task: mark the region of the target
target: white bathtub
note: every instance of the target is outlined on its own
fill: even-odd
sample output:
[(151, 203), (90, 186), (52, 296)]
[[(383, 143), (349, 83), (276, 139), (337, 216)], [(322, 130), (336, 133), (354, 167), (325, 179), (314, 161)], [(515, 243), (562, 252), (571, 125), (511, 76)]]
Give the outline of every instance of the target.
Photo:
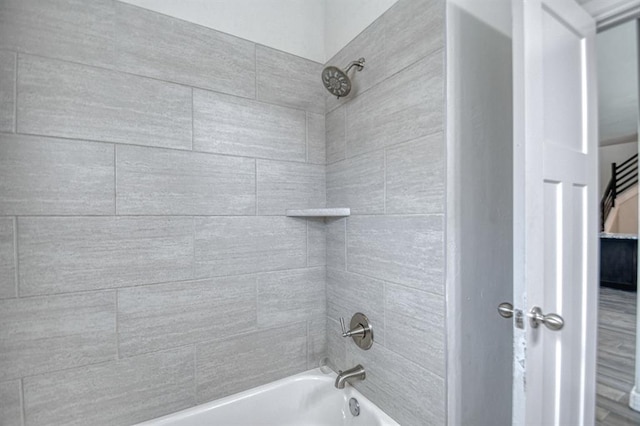
[[(348, 385), (342, 390), (334, 388), (335, 373), (323, 374), (320, 369), (315, 369), (233, 395), (139, 424), (138, 426), (292, 426), (400, 426), (354, 388)], [(351, 414), (349, 408), (349, 401), (352, 397), (357, 399), (360, 407), (360, 414), (356, 418)]]

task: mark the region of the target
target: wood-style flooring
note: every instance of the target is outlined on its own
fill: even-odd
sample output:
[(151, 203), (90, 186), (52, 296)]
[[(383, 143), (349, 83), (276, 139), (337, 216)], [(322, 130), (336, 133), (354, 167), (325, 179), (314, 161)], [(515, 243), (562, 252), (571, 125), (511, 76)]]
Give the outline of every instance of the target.
[(597, 394), (596, 419), (596, 425), (619, 426), (640, 425), (640, 413), (630, 409), (628, 405), (630, 391), (634, 384), (635, 357), (636, 311), (637, 297), (636, 293), (602, 287), (600, 291), (599, 314), (598, 345)]

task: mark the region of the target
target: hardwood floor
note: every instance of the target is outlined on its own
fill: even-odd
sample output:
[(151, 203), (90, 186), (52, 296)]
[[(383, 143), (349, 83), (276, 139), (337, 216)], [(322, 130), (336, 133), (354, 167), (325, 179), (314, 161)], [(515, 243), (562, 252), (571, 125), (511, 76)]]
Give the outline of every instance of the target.
[(606, 288), (600, 289), (598, 340), (597, 402), (596, 411), (596, 425), (619, 426), (640, 425), (640, 413), (628, 408), (629, 393), (634, 384), (635, 358), (636, 308), (636, 293)]

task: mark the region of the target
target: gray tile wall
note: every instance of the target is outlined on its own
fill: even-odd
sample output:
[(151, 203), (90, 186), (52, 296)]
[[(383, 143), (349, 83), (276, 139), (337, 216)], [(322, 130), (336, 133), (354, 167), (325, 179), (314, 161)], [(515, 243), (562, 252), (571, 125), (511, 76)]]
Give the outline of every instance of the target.
[[(286, 208), (325, 207), (326, 159), (324, 93), (318, 79), (322, 65), (199, 26), (111, 0), (10, 0), (0, 2), (0, 325), (0, 424), (12, 426), (73, 424), (128, 425), (236, 392), (317, 366), (327, 350), (325, 273), (326, 231), (324, 221), (285, 218)], [(239, 380), (237, 372), (253, 365)], [(282, 70), (296, 70), (293, 80)]]
[[(0, 4), (0, 323), (0, 416), (7, 425), (128, 424), (158, 416), (315, 367), (326, 354), (336, 369), (363, 363), (369, 376), (356, 386), (403, 425), (445, 424), (444, 308), (444, 112), (443, 35), (444, 0), (401, 0), (328, 62), (341, 66), (364, 55), (367, 67), (355, 75), (353, 95), (340, 101), (325, 94), (319, 83), (320, 64), (112, 0), (6, 0)], [(338, 319), (358, 310), (368, 313), (376, 328), (376, 344), (367, 353), (340, 336)], [(326, 206), (352, 207), (350, 219), (323, 220), (285, 218), (285, 209)]]
[(15, 244), (15, 219), (10, 217), (0, 217), (0, 299), (11, 298), (17, 296), (16, 277)]
[(13, 132), (15, 124), (15, 76), (17, 63), (16, 53), (7, 51), (0, 51), (0, 131), (7, 132)]
[(21, 381), (17, 380), (6, 382), (0, 382), (0, 401), (3, 401), (0, 405), (0, 418), (3, 426), (18, 426), (22, 425), (22, 411), (20, 398), (22, 393), (21, 385)]
[[(336, 369), (347, 369), (361, 362), (367, 372), (367, 379), (354, 385), (403, 426), (441, 425), (446, 423), (445, 411), (444, 194), (445, 176), (443, 26), (445, 1), (441, 0), (399, 0), (396, 4), (328, 62), (340, 66), (361, 56), (367, 60), (364, 70), (354, 76), (354, 95), (340, 100), (326, 96), (327, 207), (351, 207), (352, 215), (348, 218), (327, 222), (327, 337), (329, 362)], [(375, 341), (372, 350), (362, 351), (351, 340), (340, 337), (339, 317), (347, 319), (356, 311), (363, 311), (373, 322)]]

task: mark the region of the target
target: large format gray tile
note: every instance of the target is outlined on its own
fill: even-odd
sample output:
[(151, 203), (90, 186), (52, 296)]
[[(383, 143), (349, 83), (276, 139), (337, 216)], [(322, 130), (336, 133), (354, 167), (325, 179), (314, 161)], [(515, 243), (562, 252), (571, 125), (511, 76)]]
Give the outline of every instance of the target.
[(111, 360), (116, 357), (115, 333), (116, 323), (116, 306), (115, 291), (43, 297), (0, 300), (0, 342), (0, 381)]
[(400, 313), (420, 321), (429, 323), (433, 325), (443, 326), (445, 314), (445, 305), (444, 296), (435, 294), (396, 284), (386, 283), (385, 288), (385, 310)]
[(326, 242), (326, 263), (328, 267), (338, 270), (344, 271), (346, 268), (346, 218), (340, 219), (328, 219), (326, 226), (327, 231)]
[(386, 347), (435, 374), (441, 377), (445, 377), (445, 326), (443, 317), (440, 317), (441, 323), (436, 325), (429, 322), (418, 320), (401, 312), (385, 310), (385, 338), (384, 342)]
[(250, 98), (255, 98), (255, 47), (254, 43), (214, 30), (137, 7), (115, 1), (116, 23), (117, 68), (141, 75)]
[(117, 204), (118, 214), (187, 215), (244, 215), (255, 214), (255, 205), (256, 175), (255, 160), (251, 159), (208, 154), (151, 148), (117, 146)]
[(113, 361), (108, 363), (26, 378), (24, 382), (25, 424), (30, 426), (60, 424), (71, 425), (107, 425), (111, 426), (132, 424), (174, 412), (194, 405), (194, 347), (186, 347), (177, 349)]
[(349, 217), (347, 225), (347, 269), (351, 271), (439, 294), (444, 294), (444, 243), (443, 216), (419, 216)]
[(337, 320), (327, 317), (327, 350), (328, 364), (336, 373), (340, 370), (345, 370), (352, 367), (347, 365), (346, 352), (346, 347), (348, 343), (354, 343), (352, 342), (348, 342), (347, 339), (342, 336), (341, 325)]
[(326, 149), (327, 165), (344, 159), (346, 155), (346, 107), (339, 107), (326, 114)]
[(325, 134), (326, 130), (325, 123), (325, 115), (307, 112), (307, 162), (315, 164), (326, 164), (326, 147)]
[(120, 356), (128, 356), (165, 349), (233, 335), (256, 327), (256, 276), (242, 276), (194, 281), (127, 288), (118, 290), (118, 324), (119, 352)]
[(266, 329), (225, 339), (197, 345), (196, 367), (197, 389), (197, 399), (199, 403), (213, 400), (304, 371), (307, 364), (307, 331), (304, 323), (273, 329)]
[(386, 176), (385, 208), (387, 214), (417, 214), (444, 213), (445, 177), (444, 139), (442, 132), (386, 149)]
[(3, 401), (0, 405), (0, 423), (3, 426), (22, 426), (21, 388), (20, 381), (17, 380), (8, 382), (0, 383), (0, 401)]
[(199, 90), (194, 90), (193, 108), (194, 146), (194, 150), (225, 154), (306, 162), (306, 115), (304, 111), (268, 104), (256, 101)]
[(325, 267), (320, 267), (267, 273), (258, 275), (258, 324), (261, 328), (277, 325), (283, 325), (300, 322), (320, 317), (326, 315)]
[(327, 112), (333, 110), (336, 106), (341, 105), (361, 94), (382, 80), (385, 76), (384, 24), (382, 18), (379, 18), (363, 31), (332, 58), (327, 63), (327, 65), (333, 65), (345, 70), (350, 63), (357, 60), (362, 57), (365, 59), (365, 65), (361, 72), (357, 72), (355, 66), (349, 73), (352, 84), (351, 93), (346, 97), (338, 99), (325, 90)]
[(387, 79), (347, 104), (347, 157), (352, 156), (416, 138), (442, 130), (444, 113), (444, 86), (442, 52), (439, 51), (397, 74)]
[(256, 49), (257, 89), (257, 99), (268, 102), (313, 112), (324, 113), (324, 91), (321, 80), (322, 65), (312, 61), (270, 48), (258, 45)]
[(383, 16), (385, 31), (385, 44), (386, 74), (390, 75), (412, 64), (444, 46), (444, 32), (445, 0), (400, 0), (387, 12)]
[(383, 149), (341, 161), (327, 166), (327, 207), (351, 207), (351, 214), (380, 214), (384, 213), (385, 190), (384, 185), (385, 176), (384, 155)]
[(184, 149), (191, 149), (192, 136), (191, 103), (191, 89), (181, 86), (113, 71), (26, 55), (19, 55), (17, 127), (19, 132), (44, 135)]
[(318, 368), (322, 361), (326, 362), (327, 352), (327, 332), (326, 325), (327, 319), (325, 315), (323, 317), (307, 321), (307, 369)]
[(21, 52), (53, 57), (81, 63), (111, 67), (117, 54), (113, 41), (113, 24), (114, 2), (110, 0), (50, 0), (46, 1), (36, 0), (3, 0), (0, 4), (0, 47)]
[(63, 218), (59, 217), (37, 218), (18, 218), (19, 235), (20, 295), (32, 295), (122, 287), (134, 285), (192, 279), (193, 259), (193, 218), (161, 217), (83, 217)]
[(307, 218), (307, 262), (308, 266), (326, 266), (326, 253), (327, 249), (326, 242), (327, 242), (326, 235), (327, 235), (325, 222), (323, 218)]
[(0, 51), (0, 131), (5, 132), (13, 132), (15, 120), (15, 96), (16, 66), (17, 58), (15, 52)]
[(17, 293), (15, 278), (16, 269), (15, 260), (14, 232), (14, 218), (0, 218), (0, 299), (16, 297)]
[(355, 387), (393, 418), (404, 426), (442, 425), (446, 423), (445, 418), (445, 386), (444, 379), (426, 370), (385, 348), (376, 344), (368, 351), (363, 351), (354, 345), (347, 345), (347, 365), (353, 366), (359, 363), (364, 366), (367, 374), (366, 380), (354, 382)]
[(385, 330), (384, 287), (384, 282), (359, 275), (327, 268), (327, 317), (337, 321), (342, 317), (348, 327), (353, 315), (357, 312), (364, 313), (370, 320), (374, 330), (374, 342), (384, 345)]
[(225, 217), (195, 218), (195, 271), (197, 277), (220, 276), (234, 275), (298, 268), (306, 266), (306, 225), (304, 220), (285, 217), (271, 217), (257, 216), (255, 217)]
[(284, 215), (287, 209), (321, 208), (325, 206), (325, 165), (320, 165), (262, 160), (257, 160), (257, 215)]
[(0, 215), (74, 215), (115, 214), (114, 164), (114, 146), (109, 144), (69, 141), (56, 139), (5, 134), (0, 134), (0, 194)]

